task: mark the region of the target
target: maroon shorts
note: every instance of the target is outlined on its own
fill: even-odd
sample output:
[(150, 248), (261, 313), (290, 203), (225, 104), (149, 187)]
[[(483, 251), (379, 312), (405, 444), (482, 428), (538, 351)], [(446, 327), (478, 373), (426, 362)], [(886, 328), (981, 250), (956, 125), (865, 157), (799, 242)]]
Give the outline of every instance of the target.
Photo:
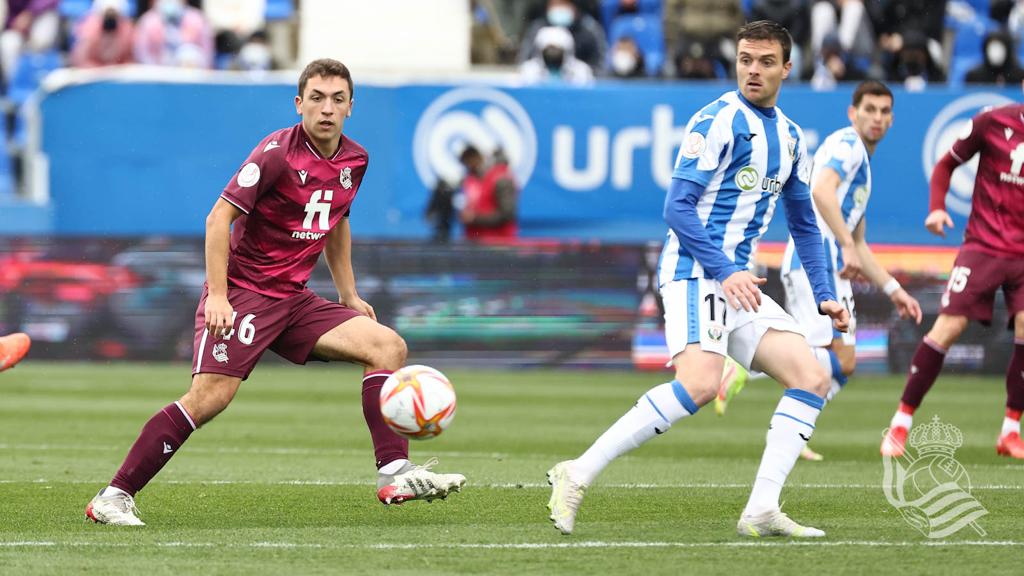
[(298, 294), (282, 299), (268, 297), (240, 287), (229, 286), (228, 299), (234, 310), (233, 331), (223, 338), (214, 337), (205, 329), (205, 305), (208, 292), (205, 287), (196, 312), (193, 363), (193, 373), (214, 373), (247, 378), (264, 352), (268, 348), (293, 363), (303, 364), (310, 360), (313, 348), (321, 336), (337, 326), (361, 314), (351, 309), (320, 297), (308, 289)]
[(1024, 258), (1014, 257), (1000, 257), (982, 251), (961, 249), (954, 263), (946, 289), (942, 297), (940, 313), (948, 315), (961, 316), (989, 325), (992, 319), (995, 293), (998, 289), (1002, 288), (1010, 316), (1010, 324), (1012, 328), (1015, 315), (1024, 310)]

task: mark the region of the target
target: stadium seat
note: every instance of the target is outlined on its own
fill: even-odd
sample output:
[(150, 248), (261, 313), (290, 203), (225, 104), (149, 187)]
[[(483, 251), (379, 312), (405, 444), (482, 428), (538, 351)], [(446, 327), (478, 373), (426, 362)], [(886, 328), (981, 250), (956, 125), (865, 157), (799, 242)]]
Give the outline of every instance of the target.
[(266, 0), (265, 18), (269, 21), (278, 20), (286, 20), (291, 18), (294, 13), (294, 6), (292, 0)]
[[(72, 22), (76, 22), (91, 10), (93, 0), (61, 0), (59, 7), (59, 12), (63, 17)], [(135, 17), (137, 10), (137, 0), (126, 0), (127, 15), (131, 17)]]
[(646, 71), (648, 76), (656, 76), (661, 71), (665, 56), (665, 50), (661, 17), (657, 14), (630, 14), (616, 17), (609, 28), (609, 46), (624, 37), (632, 37), (643, 54), (644, 58)]
[[(600, 7), (601, 22), (606, 31), (610, 30), (611, 24), (617, 15), (617, 12), (620, 0), (602, 0)], [(663, 11), (663, 0), (638, 0), (638, 14), (646, 14), (661, 15)]]
[(45, 76), (63, 65), (61, 53), (54, 51), (35, 53), (27, 52), (22, 54), (19, 58), (8, 89), (8, 97), (15, 106), (20, 106), (38, 87)]

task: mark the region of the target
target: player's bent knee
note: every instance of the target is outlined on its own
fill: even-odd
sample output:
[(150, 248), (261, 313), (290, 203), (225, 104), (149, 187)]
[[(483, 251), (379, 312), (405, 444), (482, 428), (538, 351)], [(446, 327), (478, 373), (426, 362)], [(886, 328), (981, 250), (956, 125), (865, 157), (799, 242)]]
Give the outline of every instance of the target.
[(189, 390), (180, 400), (181, 404), (189, 414), (197, 427), (201, 426), (211, 420), (225, 409), (233, 399), (241, 380), (240, 378), (214, 374), (199, 374), (193, 379), (193, 383)]
[(961, 316), (952, 316), (940, 315), (926, 337), (940, 346), (947, 349), (955, 343), (966, 328), (968, 324), (968, 318)]

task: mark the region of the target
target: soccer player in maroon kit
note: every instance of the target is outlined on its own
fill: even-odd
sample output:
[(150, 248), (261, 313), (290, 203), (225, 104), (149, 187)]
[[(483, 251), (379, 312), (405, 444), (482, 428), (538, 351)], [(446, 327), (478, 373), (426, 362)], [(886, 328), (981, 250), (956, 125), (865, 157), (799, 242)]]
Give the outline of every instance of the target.
[[(352, 113), (353, 84), (349, 70), (339, 61), (324, 59), (311, 62), (300, 76), (295, 104), (302, 123), (272, 133), (260, 142), (220, 196), (206, 220), (206, 285), (196, 312), (192, 386), (184, 396), (156, 413), (145, 425), (113, 480), (87, 505), (86, 516), (97, 522), (121, 525), (142, 525), (133, 498), (180, 448), (192, 432), (224, 410), (267, 348), (298, 365), (311, 360), (356, 362), (366, 367), (362, 394), (363, 411), (373, 441), (378, 472), (378, 498), (387, 505), (412, 500), (442, 498), (462, 487), (466, 478), (457, 474), (438, 474), (408, 461), (408, 441), (389, 429), (380, 414), (378, 392), (389, 374), (404, 364), (407, 351), (403, 338), (377, 321), (372, 307), (358, 296), (351, 260), (350, 208), (367, 168), (368, 154), (359, 144), (342, 135), (343, 123)], [(321, 252), (325, 257), (339, 295), (339, 302), (331, 302), (309, 291), (306, 284)]]
[(991, 322), (995, 292), (1001, 287), (1010, 313), (1010, 328), (1014, 330), (1014, 348), (1006, 376), (1007, 403), (1003, 426), (996, 446), (997, 454), (1024, 459), (1024, 444), (1020, 437), (1020, 419), (1024, 404), (1024, 209), (1024, 175), (1024, 105), (1013, 104), (981, 112), (972, 119), (951, 149), (934, 168), (930, 184), (930, 212), (925, 221), (926, 228), (934, 234), (945, 236), (944, 227), (954, 225), (945, 208), (945, 198), (953, 170), (979, 152), (980, 158), (964, 242), (954, 264), (946, 290), (942, 297), (940, 314), (913, 356), (908, 378), (900, 404), (880, 448), (883, 455), (899, 456), (903, 454), (913, 414), (939, 374), (947, 351), (957, 340), (972, 319), (987, 325)]

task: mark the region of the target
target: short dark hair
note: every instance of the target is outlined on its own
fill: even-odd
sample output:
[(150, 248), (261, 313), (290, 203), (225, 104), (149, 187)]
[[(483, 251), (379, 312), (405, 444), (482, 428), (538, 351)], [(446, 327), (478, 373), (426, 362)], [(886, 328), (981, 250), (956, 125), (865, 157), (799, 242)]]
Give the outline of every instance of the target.
[(855, 90), (852, 97), (852, 106), (858, 107), (865, 95), (887, 96), (894, 101), (894, 96), (890, 89), (882, 82), (875, 80), (865, 80), (858, 85)]
[(760, 20), (747, 23), (740, 27), (736, 34), (736, 41), (738, 45), (740, 40), (766, 40), (778, 42), (782, 48), (784, 62), (789, 62), (790, 58), (793, 41), (791, 36), (787, 29), (776, 22), (769, 20)]
[(483, 157), (482, 153), (474, 146), (472, 144), (468, 144), (463, 150), (460, 154), (459, 159), (461, 163), (465, 163), (474, 158), (482, 159)]
[(312, 61), (306, 67), (301, 74), (298, 83), (298, 94), (300, 98), (304, 96), (304, 90), (309, 79), (316, 76), (320, 76), (324, 78), (339, 77), (347, 81), (349, 88), (349, 99), (353, 98), (354, 90), (353, 81), (349, 69), (341, 62), (333, 59), (325, 58)]

